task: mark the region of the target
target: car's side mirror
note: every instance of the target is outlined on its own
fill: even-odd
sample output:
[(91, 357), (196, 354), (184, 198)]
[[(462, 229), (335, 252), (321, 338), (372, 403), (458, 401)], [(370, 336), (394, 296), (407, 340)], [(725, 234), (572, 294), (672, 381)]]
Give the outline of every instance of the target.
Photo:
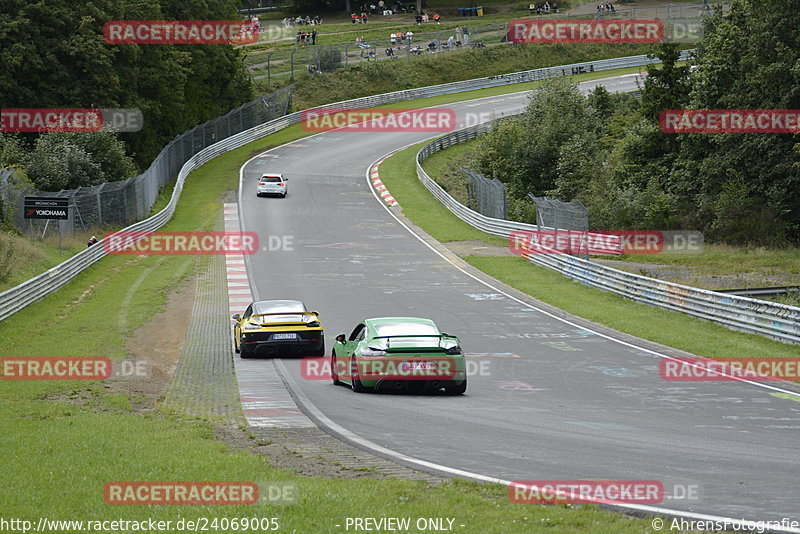
[(336, 341), (342, 343), (343, 345), (346, 341), (346, 337), (343, 333), (336, 336)]
[(231, 317), (234, 321), (239, 321), (241, 319), (241, 315), (240, 314), (236, 314)]

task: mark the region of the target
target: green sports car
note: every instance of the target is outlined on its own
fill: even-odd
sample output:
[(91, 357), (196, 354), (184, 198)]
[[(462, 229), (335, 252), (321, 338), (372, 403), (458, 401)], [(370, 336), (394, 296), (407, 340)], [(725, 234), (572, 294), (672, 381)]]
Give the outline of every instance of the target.
[(390, 391), (437, 391), (442, 389), (447, 393), (456, 395), (465, 393), (467, 385), (466, 363), (458, 338), (441, 332), (434, 322), (428, 319), (408, 317), (386, 317), (367, 319), (359, 323), (348, 338), (345, 334), (338, 334), (332, 351), (331, 374), (334, 385), (347, 384), (357, 393), (375, 390)]

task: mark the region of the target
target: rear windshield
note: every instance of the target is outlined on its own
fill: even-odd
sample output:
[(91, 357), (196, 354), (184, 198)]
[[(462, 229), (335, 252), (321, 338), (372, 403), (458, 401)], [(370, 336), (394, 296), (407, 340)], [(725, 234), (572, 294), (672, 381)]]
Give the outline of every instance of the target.
[(301, 306), (268, 306), (270, 307), (256, 308), (255, 314), (272, 313), (284, 313), (288, 314), (297, 313), (301, 313), (307, 311)]
[(280, 177), (276, 176), (266, 176), (261, 178), (262, 183), (263, 182), (267, 182), (274, 183), (281, 182), (284, 180)]
[(407, 323), (395, 323), (393, 324), (376, 325), (376, 331), (379, 336), (397, 336), (420, 335), (439, 335), (439, 331), (435, 326), (427, 324)]

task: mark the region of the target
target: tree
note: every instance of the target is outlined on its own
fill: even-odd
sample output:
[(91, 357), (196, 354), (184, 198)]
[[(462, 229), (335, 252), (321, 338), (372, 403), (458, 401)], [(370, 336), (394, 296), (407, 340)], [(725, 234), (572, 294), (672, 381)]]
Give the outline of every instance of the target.
[(95, 185), (105, 181), (105, 176), (99, 164), (92, 159), (91, 155), (68, 139), (53, 134), (40, 136), (26, 162), (26, 168), (29, 176), (37, 188), (50, 191), (57, 191), (63, 189), (72, 189), (81, 186)]
[(41, 108), (139, 108), (144, 116), (144, 128), (140, 132), (123, 134), (122, 138), (141, 166), (146, 166), (171, 139), (179, 133), (252, 99), (251, 83), (241, 59), (241, 52), (230, 45), (109, 45), (102, 38), (102, 26), (108, 20), (138, 20), (191, 19), (224, 20), (238, 17), (235, 0), (142, 0), (135, 2), (116, 2), (112, 0), (88, 0), (78, 3), (68, 0), (49, 0), (45, 2), (30, 2), (26, 0), (5, 0), (0, 15), (0, 107)]
[(641, 110), (645, 117), (657, 122), (662, 111), (669, 109), (681, 109), (687, 102), (690, 89), (689, 77), (690, 73), (688, 66), (678, 66), (680, 51), (676, 43), (663, 43), (658, 46), (656, 53), (649, 56), (651, 58), (658, 58), (662, 63), (649, 66), (647, 72), (642, 89), (642, 99)]
[(24, 141), (21, 137), (9, 134), (0, 133), (0, 168), (9, 167), (17, 165), (23, 165), (27, 148)]
[(511, 194), (518, 198), (523, 198), (530, 192), (540, 196), (555, 186), (558, 174), (557, 167), (561, 147), (576, 135), (597, 131), (597, 119), (576, 87), (560, 77), (546, 81), (540, 89), (533, 93), (524, 115), (510, 124), (497, 127), (482, 140), (476, 161), (479, 171), (508, 183)]
[[(693, 223), (720, 239), (773, 244), (785, 239), (800, 243), (800, 170), (795, 136), (788, 134), (759, 133), (755, 134), (684, 134), (672, 179), (672, 186), (690, 207)], [(716, 14), (706, 26), (706, 34), (698, 49), (698, 69), (694, 75), (688, 105), (697, 109), (800, 109), (800, 12), (782, 0), (733, 0), (728, 14)], [(734, 221), (750, 218), (749, 231)], [(738, 195), (740, 205), (732, 201)]]
[(138, 172), (131, 158), (126, 155), (123, 143), (112, 134), (108, 133), (50, 133), (39, 136), (33, 150), (24, 157), (29, 175), (36, 187), (45, 190), (71, 189), (76, 187), (96, 185), (104, 182), (125, 180)]

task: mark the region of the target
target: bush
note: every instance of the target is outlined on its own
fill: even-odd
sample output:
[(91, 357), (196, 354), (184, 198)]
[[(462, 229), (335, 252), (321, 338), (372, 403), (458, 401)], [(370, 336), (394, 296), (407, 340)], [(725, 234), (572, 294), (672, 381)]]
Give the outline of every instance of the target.
[(104, 174), (101, 168), (84, 149), (62, 137), (53, 134), (40, 136), (37, 140), (33, 151), (28, 157), (26, 167), (27, 171), (37, 188), (50, 191), (57, 191), (61, 189), (68, 189), (97, 184), (104, 182)]
[(342, 62), (341, 53), (338, 48), (332, 47), (320, 47), (317, 51), (317, 55), (318, 69), (322, 72), (330, 72), (336, 70), (340, 67)]
[(52, 191), (95, 185), (105, 182), (121, 181), (135, 175), (137, 171), (132, 159), (125, 154), (125, 145), (112, 133), (49, 133), (40, 136), (36, 141), (33, 151), (26, 156), (26, 167), (29, 175), (37, 188)]

